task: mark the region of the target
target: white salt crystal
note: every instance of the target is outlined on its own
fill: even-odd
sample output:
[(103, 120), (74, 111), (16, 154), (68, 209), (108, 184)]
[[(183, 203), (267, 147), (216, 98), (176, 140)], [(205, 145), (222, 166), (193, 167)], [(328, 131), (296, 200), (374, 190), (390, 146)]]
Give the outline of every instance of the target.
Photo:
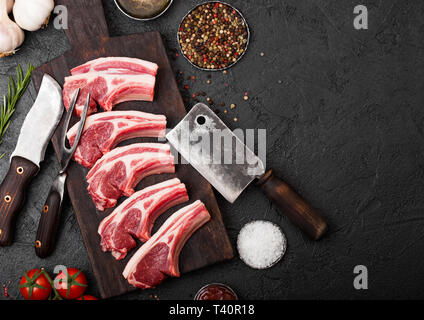
[(249, 266), (256, 269), (264, 269), (272, 266), (278, 262), (283, 256), (286, 250), (287, 244), (286, 238), (279, 227), (275, 224), (267, 221), (258, 220), (246, 224), (241, 230), (238, 236), (237, 245), (240, 258)]

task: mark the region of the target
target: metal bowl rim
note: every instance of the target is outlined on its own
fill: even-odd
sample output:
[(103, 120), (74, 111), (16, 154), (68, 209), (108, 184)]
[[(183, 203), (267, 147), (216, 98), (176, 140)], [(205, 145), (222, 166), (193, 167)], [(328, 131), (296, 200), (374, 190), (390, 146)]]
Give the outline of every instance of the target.
[[(250, 42), (250, 29), (244, 16), (241, 12), (241, 11), (234, 7), (234, 6), (223, 1), (205, 1), (205, 2), (198, 4), (188, 11), (181, 21), (177, 32), (177, 40), (180, 50), (180, 51), (183, 56), (191, 65), (200, 70), (205, 71), (211, 71), (213, 72), (226, 70), (230, 68), (240, 61), (241, 59), (245, 54), (249, 46)], [(214, 2), (223, 4), (228, 6), (233, 9), (240, 15), (244, 22), (247, 30), (247, 41), (244, 52), (240, 55), (236, 61), (229, 65), (223, 68), (213, 69), (203, 68), (198, 66), (189, 60), (183, 52), (182, 49), (180, 42), (179, 31), (183, 22), (188, 15), (197, 8), (202, 5), (204, 5), (212, 2)]]
[(118, 2), (118, 0), (114, 0), (115, 5), (116, 5), (121, 12), (128, 17), (134, 20), (139, 21), (150, 21), (158, 18), (166, 12), (172, 4), (174, 0), (170, 0), (168, 6), (158, 14), (157, 15), (150, 18), (140, 18), (133, 16), (126, 12), (124, 10)]

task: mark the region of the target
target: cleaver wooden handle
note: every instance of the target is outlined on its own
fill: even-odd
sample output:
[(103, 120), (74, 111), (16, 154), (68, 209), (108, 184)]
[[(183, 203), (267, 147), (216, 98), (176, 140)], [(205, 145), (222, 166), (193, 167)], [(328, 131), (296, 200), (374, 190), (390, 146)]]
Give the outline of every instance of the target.
[(17, 156), (11, 159), (9, 170), (0, 187), (0, 246), (7, 246), (12, 243), (14, 234), (14, 221), (17, 214), (21, 209), (24, 203), (26, 197), (26, 193), (30, 182), (35, 175), (37, 174), (39, 169), (37, 165), (26, 159)]
[(315, 209), (310, 206), (307, 202), (292, 189), (289, 185), (279, 178), (274, 176), (272, 168), (257, 182), (257, 184), (267, 197), (274, 202), (283, 213), (296, 225), (311, 238), (314, 240), (318, 240), (323, 236), (327, 229), (327, 223)]

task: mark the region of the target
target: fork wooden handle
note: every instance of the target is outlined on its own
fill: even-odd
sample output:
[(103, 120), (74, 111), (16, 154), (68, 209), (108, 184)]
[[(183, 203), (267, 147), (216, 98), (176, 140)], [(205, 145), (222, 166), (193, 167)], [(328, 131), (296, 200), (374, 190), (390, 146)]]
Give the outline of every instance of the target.
[(59, 227), (62, 208), (62, 200), (61, 196), (57, 190), (53, 187), (49, 190), (49, 194), (43, 207), (40, 219), (35, 243), (35, 247), (36, 255), (41, 258), (45, 258), (49, 256), (53, 251), (55, 247), (56, 243), (57, 232)]
[(38, 173), (39, 169), (36, 165), (27, 159), (16, 156), (11, 159), (9, 170), (0, 187), (0, 246), (7, 246), (12, 243), (14, 235), (14, 222), (18, 212), (21, 210), (26, 198), (26, 194), (29, 184), (35, 175)]

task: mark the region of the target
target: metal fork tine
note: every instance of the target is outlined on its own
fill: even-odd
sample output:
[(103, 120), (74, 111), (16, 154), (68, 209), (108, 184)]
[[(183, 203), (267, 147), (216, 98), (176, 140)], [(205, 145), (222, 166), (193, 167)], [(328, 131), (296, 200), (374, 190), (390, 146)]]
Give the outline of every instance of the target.
[(88, 94), (87, 97), (86, 101), (84, 106), (83, 113), (80, 120), (77, 134), (74, 142), (72, 147), (70, 151), (71, 155), (74, 153), (79, 143), (85, 124), (87, 116), (89, 103), (90, 99), (90, 94)]
[(77, 135), (75, 139), (71, 148), (70, 149), (66, 147), (66, 135), (68, 131), (70, 122), (77, 99), (79, 92), (79, 88), (72, 101), (71, 107), (69, 109), (65, 119), (62, 135), (62, 140), (61, 145), (62, 149), (61, 156), (61, 165), (62, 167), (60, 173), (65, 172), (72, 157), (72, 156), (76, 149), (78, 145), (84, 128), (87, 115), (90, 98), (90, 94), (87, 95), (87, 98), (84, 106), (83, 113), (80, 120)]
[[(66, 146), (66, 134), (69, 128), (70, 121), (72, 117), (73, 113), (80, 91), (80, 89), (77, 89), (76, 93), (75, 93), (65, 118), (62, 130), (61, 143), (61, 147), (63, 151), (67, 151), (69, 150)], [(62, 161), (64, 156), (63, 152), (62, 153)]]

